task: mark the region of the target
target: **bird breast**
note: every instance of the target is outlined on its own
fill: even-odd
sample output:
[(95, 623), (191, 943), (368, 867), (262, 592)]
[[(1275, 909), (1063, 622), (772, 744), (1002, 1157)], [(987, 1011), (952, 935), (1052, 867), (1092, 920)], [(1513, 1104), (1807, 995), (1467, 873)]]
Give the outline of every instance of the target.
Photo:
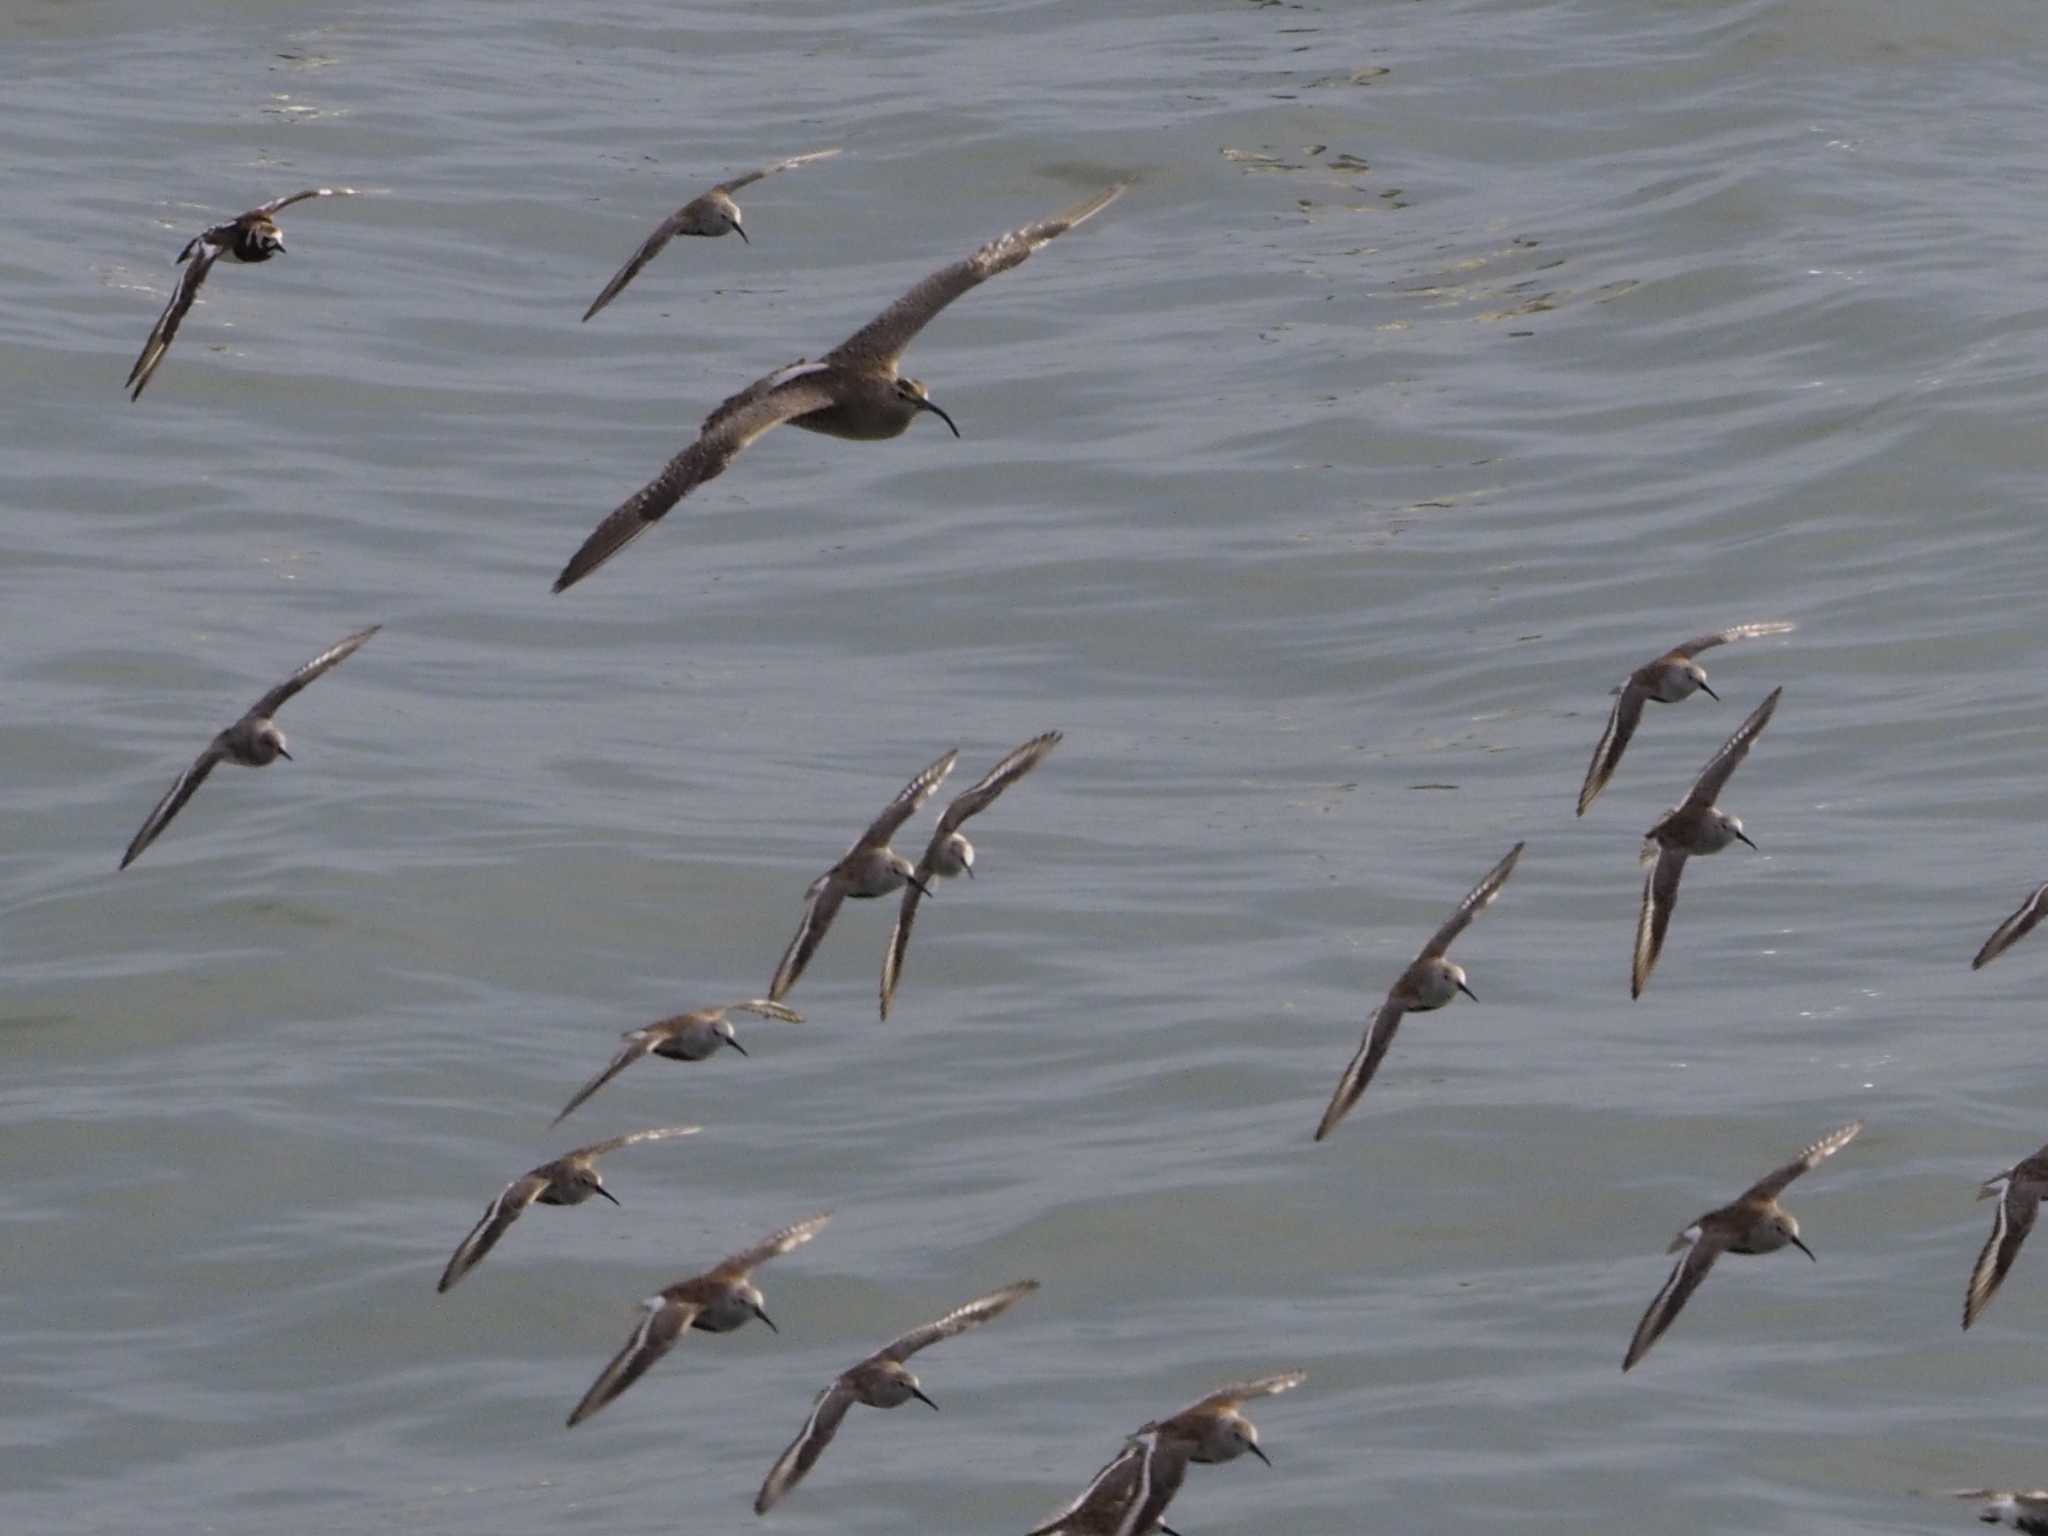
[(891, 439), (903, 434), (921, 412), (919, 408), (896, 393), (893, 382), (877, 375), (840, 373), (835, 380), (836, 403), (792, 419), (791, 425), (848, 440), (875, 441)]
[(1403, 980), (1402, 1001), (1410, 1011), (1429, 1011), (1445, 1006), (1457, 996), (1457, 983), (1463, 975), (1454, 964), (1440, 958), (1419, 962)]
[(755, 1313), (748, 1297), (740, 1287), (726, 1287), (703, 1306), (693, 1321), (693, 1328), (713, 1332), (733, 1331), (752, 1319)]
[(963, 835), (956, 833), (948, 837), (931, 858), (934, 872), (945, 878), (958, 878), (966, 872), (972, 860), (973, 847)]

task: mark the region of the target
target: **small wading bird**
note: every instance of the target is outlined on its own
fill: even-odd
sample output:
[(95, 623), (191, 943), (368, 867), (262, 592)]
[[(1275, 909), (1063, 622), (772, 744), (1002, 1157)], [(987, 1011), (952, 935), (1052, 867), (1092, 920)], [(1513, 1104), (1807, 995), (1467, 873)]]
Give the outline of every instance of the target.
[(1706, 765), (1685, 801), (1671, 810), (1646, 834), (1640, 859), (1648, 865), (1639, 912), (1632, 963), (1631, 997), (1639, 998), (1662, 952), (1686, 859), (1691, 856), (1717, 853), (1735, 841), (1757, 848), (1744, 831), (1741, 819), (1717, 808), (1716, 799), (1772, 717), (1783, 690), (1774, 689)]
[(996, 238), (962, 260), (931, 274), (853, 336), (815, 363), (802, 359), (763, 377), (719, 405), (703, 422), (698, 439), (671, 460), (659, 475), (604, 519), (565, 566), (552, 587), (557, 594), (580, 581), (661, 518), (693, 489), (723, 472), (744, 448), (772, 428), (786, 424), (850, 440), (871, 441), (899, 437), (921, 413), (932, 412), (960, 436), (950, 416), (931, 402), (921, 381), (897, 374), (902, 353), (926, 324), (958, 297), (993, 276), (1020, 264), (1034, 251), (1093, 216), (1121, 194), (1123, 186), (1113, 186), (1069, 210)]
[(1997, 1199), (1991, 1232), (1968, 1280), (1962, 1326), (1967, 1331), (1982, 1313), (2004, 1281), (2033, 1226), (2042, 1200), (2048, 1198), (2048, 1145), (1982, 1185), (1978, 1199)]
[(743, 1012), (786, 1022), (803, 1023), (802, 1015), (787, 1007), (761, 999), (734, 1003), (671, 1017), (622, 1034), (623, 1043), (603, 1070), (584, 1084), (560, 1112), (553, 1123), (558, 1124), (628, 1066), (650, 1054), (672, 1060), (687, 1062), (702, 1061), (724, 1047), (747, 1055), (726, 1015), (731, 1012)]
[(566, 1421), (573, 1428), (627, 1390), (691, 1328), (720, 1333), (735, 1330), (755, 1317), (775, 1332), (760, 1291), (751, 1281), (752, 1272), (764, 1263), (809, 1241), (829, 1221), (829, 1213), (822, 1213), (777, 1232), (759, 1244), (728, 1257), (712, 1269), (674, 1283), (645, 1300), (643, 1319), (631, 1338), (599, 1375)]
[(767, 176), (839, 155), (842, 151), (837, 147), (792, 157), (724, 181), (682, 206), (655, 228), (624, 266), (618, 271), (582, 317), (587, 322), (614, 299), (637, 274), (676, 236), (719, 237), (731, 231), (748, 243), (742, 213), (731, 194)]
[(1583, 816), (1615, 771), (1628, 744), (1639, 725), (1646, 702), (1675, 703), (1701, 690), (1719, 702), (1719, 697), (1708, 684), (1706, 671), (1693, 658), (1702, 651), (1740, 640), (1791, 632), (1796, 627), (1790, 622), (1768, 621), (1740, 625), (1691, 639), (1635, 670), (1620, 688), (1604, 732), (1593, 755), (1578, 799), (1577, 814)]
[(453, 1253), (436, 1288), (444, 1294), (485, 1257), (522, 1213), (533, 1204), (573, 1207), (597, 1195), (618, 1205), (594, 1165), (597, 1158), (631, 1145), (698, 1134), (700, 1126), (681, 1126), (639, 1131), (582, 1147), (536, 1168), (506, 1186)]
[(1286, 1392), (1305, 1381), (1306, 1373), (1292, 1370), (1221, 1388), (1172, 1416), (1143, 1425), (1072, 1503), (1028, 1536), (1143, 1536), (1154, 1529), (1172, 1533), (1163, 1523), (1163, 1514), (1182, 1484), (1189, 1463), (1221, 1464), (1248, 1452), (1270, 1466), (1256, 1428), (1240, 1409), (1249, 1399)]
[(125, 869), (142, 853), (180, 811), (219, 762), (226, 761), (249, 767), (266, 766), (280, 757), (291, 760), (284, 734), (276, 725), (272, 716), (287, 702), (310, 683), (348, 658), (382, 627), (376, 624), (352, 635), (308, 663), (256, 702), (237, 722), (219, 733), (155, 806), (123, 854), (118, 868)]
[(1344, 1071), (1313, 1137), (1317, 1141), (1324, 1140), (1357, 1102), (1379, 1068), (1405, 1013), (1431, 1011), (1448, 1005), (1459, 992), (1477, 1001), (1462, 967), (1445, 959), (1448, 948), (1480, 911), (1490, 905), (1514, 869), (1525, 844), (1519, 842), (1467, 895), (1397, 980), (1371, 1022), (1358, 1049)]
[(886, 1021), (901, 974), (919, 901), (934, 879), (974, 875), (975, 847), (958, 829), (969, 819), (989, 807), (1007, 787), (1039, 764), (1064, 737), (1054, 730), (1037, 737), (1012, 751), (978, 782), (950, 802), (913, 874), (905, 881), (903, 898), (884, 962), (880, 988), (880, 1017)]
[(1800, 1238), (1799, 1223), (1777, 1200), (1791, 1182), (1846, 1146), (1863, 1128), (1860, 1120), (1838, 1128), (1756, 1183), (1733, 1202), (1704, 1215), (1674, 1238), (1667, 1251), (1684, 1253), (1642, 1317), (1627, 1349), (1622, 1368), (1625, 1373), (1640, 1360), (1668, 1327), (1723, 1252), (1748, 1255), (1774, 1252), (1789, 1244), (1814, 1259), (1813, 1253)]
[(777, 967), (767, 996), (778, 1003), (801, 977), (845, 898), (876, 899), (920, 880), (912, 865), (889, 846), (892, 836), (924, 803), (949, 774), (957, 758), (957, 750), (947, 751), (906, 785), (840, 860), (807, 888), (805, 915)]
[(923, 1392), (919, 1379), (906, 1368), (905, 1362), (923, 1348), (990, 1322), (1039, 1287), (1036, 1280), (1024, 1280), (983, 1296), (906, 1333), (842, 1373), (816, 1397), (809, 1419), (769, 1472), (754, 1503), (755, 1513), (764, 1514), (808, 1473), (832, 1441), (851, 1406), (856, 1403), (889, 1410), (915, 1399), (936, 1410), (938, 1405)]
[(267, 202), (225, 223), (211, 227), (189, 241), (176, 260), (185, 266), (174, 290), (123, 386), (132, 388), (131, 400), (137, 400), (160, 364), (213, 264), (222, 258), (241, 263), (258, 263), (287, 252), (273, 215), (298, 202), (313, 198), (356, 195), (353, 188), (313, 188)]

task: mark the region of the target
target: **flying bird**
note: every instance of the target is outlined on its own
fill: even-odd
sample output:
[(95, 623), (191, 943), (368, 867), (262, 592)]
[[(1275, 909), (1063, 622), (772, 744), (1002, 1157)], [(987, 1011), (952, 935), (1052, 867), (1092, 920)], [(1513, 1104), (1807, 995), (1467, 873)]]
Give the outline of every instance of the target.
[(1719, 697), (1709, 685), (1706, 672), (1694, 658), (1699, 653), (1734, 641), (1791, 632), (1796, 626), (1786, 621), (1767, 621), (1740, 625), (1691, 639), (1636, 669), (1617, 691), (1618, 697), (1590, 763), (1577, 803), (1577, 814), (1582, 817), (1614, 773), (1627, 746), (1640, 723), (1646, 702), (1676, 703), (1701, 690), (1719, 702)]
[(144, 851), (186, 804), (219, 762), (226, 761), (249, 767), (263, 767), (281, 757), (292, 761), (285, 735), (274, 722), (276, 711), (310, 683), (348, 658), (382, 627), (374, 625), (349, 636), (302, 667), (258, 700), (239, 720), (216, 736), (155, 806), (125, 851), (118, 868), (125, 869)]
[(259, 263), (286, 252), (281, 233), (272, 216), (288, 206), (312, 198), (356, 195), (353, 188), (312, 188), (259, 205), (224, 223), (209, 228), (188, 242), (176, 260), (185, 266), (171, 296), (123, 386), (132, 388), (131, 401), (137, 400), (161, 362), (213, 264), (222, 258), (241, 263)]
[(795, 984), (810, 961), (845, 898), (870, 899), (887, 895), (920, 878), (909, 861), (889, 847), (891, 837), (924, 803), (953, 769), (958, 749), (946, 751), (905, 786), (841, 859), (808, 887), (804, 915), (774, 974), (767, 998), (778, 1003)]
[(754, 1503), (756, 1515), (765, 1514), (808, 1473), (831, 1442), (850, 1407), (856, 1403), (889, 1410), (914, 1398), (936, 1410), (937, 1406), (924, 1392), (918, 1379), (904, 1363), (921, 1349), (992, 1321), (1039, 1287), (1036, 1280), (1023, 1280), (980, 1297), (906, 1333), (842, 1373), (818, 1395), (804, 1427), (771, 1468)]
[(1748, 1255), (1775, 1252), (1788, 1244), (1815, 1258), (1801, 1238), (1799, 1222), (1777, 1200), (1791, 1182), (1846, 1146), (1863, 1129), (1860, 1120), (1836, 1129), (1752, 1186), (1733, 1202), (1704, 1215), (1673, 1239), (1666, 1252), (1684, 1253), (1642, 1317), (1627, 1349), (1622, 1368), (1625, 1373), (1639, 1362), (1668, 1327), (1723, 1252)]
[(595, 1166), (596, 1159), (630, 1145), (698, 1134), (701, 1127), (681, 1126), (638, 1131), (582, 1147), (533, 1169), (504, 1188), (453, 1253), (436, 1288), (444, 1294), (485, 1257), (522, 1213), (531, 1205), (573, 1206), (598, 1195), (618, 1205)]
[(785, 424), (851, 440), (873, 441), (899, 437), (922, 412), (936, 414), (959, 437), (951, 417), (930, 401), (924, 383), (897, 373), (902, 353), (927, 323), (958, 297), (993, 276), (1020, 264), (1034, 251), (1098, 213), (1125, 190), (1115, 185), (1066, 211), (994, 239), (964, 259), (929, 275), (872, 321), (816, 363), (801, 359), (765, 376), (719, 405), (703, 422), (698, 439), (671, 460), (659, 475), (604, 519), (565, 566), (552, 587), (558, 594), (582, 579), (660, 519), (697, 486), (723, 473), (737, 455), (763, 433)]
[(721, 182), (675, 211), (650, 233), (626, 264), (620, 268), (582, 317), (585, 323), (601, 310), (676, 236), (720, 237), (729, 232), (738, 234), (748, 244), (741, 211), (731, 194), (767, 176), (839, 155), (842, 149), (835, 147), (785, 159)]
[(631, 1064), (650, 1054), (673, 1060), (691, 1062), (703, 1060), (725, 1047), (747, 1055), (727, 1017), (730, 1012), (743, 1012), (787, 1022), (804, 1022), (801, 1015), (782, 1005), (760, 998), (674, 1016), (622, 1034), (623, 1043), (606, 1067), (582, 1086), (555, 1118), (556, 1125)]
[(1323, 1141), (1358, 1101), (1376, 1073), (1406, 1012), (1431, 1011), (1448, 1005), (1459, 992), (1477, 1001), (1462, 967), (1445, 959), (1448, 948), (1474, 918), (1494, 900), (1516, 865), (1525, 843), (1518, 842), (1491, 871), (1468, 893), (1398, 979), (1371, 1022), (1358, 1049), (1344, 1071), (1312, 1139)]
[(1645, 835), (1641, 859), (1648, 866), (1636, 930), (1631, 977), (1631, 998), (1639, 998), (1662, 952), (1686, 859), (1692, 856), (1716, 853), (1738, 840), (1755, 850), (1756, 844), (1745, 834), (1741, 819), (1717, 808), (1717, 798), (1773, 715), (1783, 690), (1775, 688), (1706, 765), (1686, 799), (1671, 810)]
[(2036, 1219), (2041, 1201), (2048, 1198), (2048, 1145), (1982, 1185), (1978, 1199), (1997, 1199), (1991, 1233), (1970, 1275), (1965, 1298), (1962, 1327), (1966, 1330), (1978, 1319), (2007, 1276)]
[(1008, 754), (986, 776), (950, 802), (914, 872), (906, 882), (897, 920), (885, 956), (880, 988), (880, 1017), (886, 1021), (900, 977), (919, 901), (934, 879), (974, 875), (975, 847), (958, 828), (992, 804), (1008, 786), (1037, 766), (1064, 738), (1060, 731), (1051, 731), (1034, 738)]

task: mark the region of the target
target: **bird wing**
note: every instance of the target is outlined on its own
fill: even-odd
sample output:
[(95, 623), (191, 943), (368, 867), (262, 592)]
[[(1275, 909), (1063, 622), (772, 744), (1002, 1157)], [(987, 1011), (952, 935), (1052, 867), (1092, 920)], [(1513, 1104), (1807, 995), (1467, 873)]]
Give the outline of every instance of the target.
[(957, 749), (951, 749), (932, 762), (903, 787), (876, 819), (870, 824), (849, 852), (886, 847), (894, 834), (925, 802), (950, 773), (957, 759)]
[(482, 1217), (458, 1245), (447, 1264), (437, 1286), (437, 1292), (446, 1293), (494, 1247), (513, 1223), (548, 1186), (549, 1178), (537, 1169), (508, 1184), (493, 1201)]
[(225, 755), (218, 736), (179, 777), (152, 810), (126, 849), (118, 867), (124, 870), (148, 847), (178, 813)]
[(137, 400), (165, 355), (207, 275), (225, 248), (202, 238), (192, 243), (196, 248), (189, 263), (183, 267), (171, 296), (156, 322), (124, 385), (132, 388), (131, 400)]
[(932, 855), (929, 849), (917, 868), (915, 879), (905, 884), (896, 920), (885, 955), (880, 984), (880, 1017), (886, 1021), (901, 976), (916, 912), (932, 870)]
[(1622, 1368), (1624, 1373), (1640, 1360), (1668, 1327), (1704, 1278), (1724, 1247), (1724, 1240), (1716, 1233), (1704, 1230), (1693, 1239), (1642, 1317), (1629, 1344)]
[(746, 446), (770, 429), (833, 403), (834, 396), (829, 386), (814, 375), (803, 375), (752, 397), (746, 404), (729, 411), (721, 407), (693, 443), (671, 459), (661, 473), (607, 516), (573, 555), (554, 583), (553, 590), (560, 593), (584, 578), (666, 514), (695, 487), (720, 475)]
[(380, 623), (354, 633), (299, 668), (287, 679), (270, 690), (250, 708), (245, 718), (269, 719), (289, 700), (315, 680), (347, 659), (381, 629)]
[(2017, 910), (2004, 920), (1987, 939), (1972, 961), (1972, 969), (1979, 969), (2000, 955), (2015, 942), (2029, 933), (2039, 924), (2044, 911), (2044, 898), (2048, 898), (2048, 883), (2035, 888)]
[(644, 1129), (581, 1147), (565, 1155), (561, 1161), (591, 1161), (627, 1146), (646, 1142), (673, 1139), (698, 1134), (702, 1127), (692, 1125)]
[(824, 150), (797, 155), (737, 176), (716, 185), (713, 190), (730, 196), (734, 192), (769, 175), (796, 168), (810, 163), (835, 157), (842, 153), (842, 147), (832, 147)]
[(1623, 687), (1611, 712), (1602, 736), (1597, 744), (1578, 798), (1577, 813), (1581, 817), (1611, 778), (1641, 720), (1647, 695), (1631, 682)]
[(1312, 1139), (1324, 1140), (1355, 1104), (1375, 1074), (1391, 1043), (1405, 1010), (1389, 996), (1377, 1012), (1357, 1051), (1345, 1069)]
[(2018, 1168), (2006, 1181), (1994, 1213), (1992, 1229), (1968, 1280), (1963, 1317), (1963, 1328), (1970, 1328), (2003, 1283), (2035, 1222), (2044, 1190), (2042, 1183), (2022, 1177)]
[(1141, 1432), (1134, 1438), (1145, 1452), (1138, 1466), (1136, 1494), (1115, 1529), (1115, 1536), (1143, 1536), (1158, 1523), (1182, 1484), (1189, 1459), (1187, 1446), (1177, 1438), (1152, 1429)]
[(810, 1414), (798, 1435), (780, 1455), (765, 1478), (754, 1504), (756, 1515), (763, 1515), (806, 1475), (831, 1442), (856, 1396), (841, 1378), (818, 1394)]
[(1021, 1299), (1040, 1288), (1037, 1280), (1023, 1280), (979, 1297), (933, 1320), (908, 1331), (880, 1349), (873, 1358), (902, 1362), (932, 1344), (970, 1330), (995, 1319)]
[(1703, 651), (1740, 640), (1792, 632), (1796, 627), (1794, 623), (1787, 621), (1763, 621), (1738, 625), (1690, 639), (1667, 653), (1667, 658), (1689, 658)]
[(681, 1338), (701, 1309), (695, 1304), (657, 1295), (645, 1302), (645, 1316), (627, 1343), (605, 1367), (567, 1419), (568, 1427), (574, 1427), (597, 1412), (630, 1387)]
[(241, 217), (260, 216), (268, 217), (290, 206), (309, 199), (333, 196), (350, 196), (357, 195), (354, 188), (322, 188), (309, 189), (268, 201), (248, 211)]
[(830, 1219), (830, 1211), (821, 1213), (782, 1229), (756, 1245), (728, 1257), (708, 1273), (713, 1277), (728, 1283), (746, 1277), (758, 1266), (811, 1240)]
[(934, 850), (965, 822), (987, 808), (1010, 785), (1037, 766), (1064, 739), (1061, 731), (1050, 731), (1036, 737), (1013, 750), (981, 779), (951, 801), (942, 815), (931, 845)]
[(658, 224), (610, 280), (589, 307), (582, 319), (587, 322), (612, 301), (624, 288), (671, 240), (688, 220), (695, 202), (678, 209)]
[(559, 1113), (551, 1124), (558, 1124), (628, 1066), (648, 1054), (663, 1034), (658, 1025), (626, 1033), (622, 1044), (605, 1068), (585, 1083)]
[(1298, 1370), (1290, 1370), (1235, 1383), (1216, 1389), (1184, 1410), (1183, 1414), (1235, 1408), (1247, 1401), (1292, 1390), (1307, 1381), (1307, 1372)]
[(1675, 904), (1683, 868), (1688, 856), (1684, 851), (1659, 846), (1651, 869), (1646, 873), (1634, 944), (1631, 980), (1631, 997), (1639, 998), (1661, 953)]
[(769, 990), (771, 998), (778, 999), (795, 985), (815, 953), (844, 899), (844, 887), (828, 876), (814, 888), (815, 892), (807, 902), (800, 925), (779, 962)]
[(1782, 686), (1773, 690), (1732, 735), (1705, 767), (1681, 808), (1698, 811), (1712, 808), (1729, 779), (1746, 757), (1753, 743), (1769, 722), (1783, 691)]
[(910, 342), (947, 305), (982, 282), (1023, 262), (1032, 252), (1093, 216), (1120, 195), (1125, 187), (1116, 184), (1065, 211), (993, 239), (962, 260), (932, 273), (829, 354), (828, 361), (866, 368), (895, 365)]
[(1863, 1121), (1853, 1121), (1832, 1131), (1803, 1150), (1793, 1160), (1774, 1170), (1748, 1189), (1737, 1203), (1759, 1203), (1775, 1200), (1791, 1182), (1846, 1146), (1863, 1129)]
[[(1091, 1514), (1101, 1506), (1126, 1507), (1138, 1497), (1141, 1470), (1149, 1449), (1134, 1438), (1127, 1441), (1081, 1492), (1063, 1509), (1028, 1534), (1032, 1536), (1048, 1536), (1063, 1529), (1078, 1516)], [(1100, 1522), (1091, 1522), (1091, 1526), (1099, 1527)]]
[(1481, 911), (1491, 904), (1514, 869), (1525, 845), (1519, 841), (1467, 894), (1422, 950), (1419, 959), (1439, 958), (1445, 954), (1452, 943)]
[(800, 1013), (779, 1003), (762, 998), (727, 1004), (714, 1012), (723, 1013), (737, 1011), (787, 1022), (801, 1023), (805, 1021)]

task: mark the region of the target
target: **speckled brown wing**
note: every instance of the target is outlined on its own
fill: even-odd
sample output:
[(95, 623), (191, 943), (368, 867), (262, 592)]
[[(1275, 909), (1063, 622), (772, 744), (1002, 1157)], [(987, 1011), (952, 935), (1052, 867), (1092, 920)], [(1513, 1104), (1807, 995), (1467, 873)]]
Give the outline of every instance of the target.
[(1519, 841), (1466, 895), (1421, 951), (1417, 959), (1442, 958), (1453, 942), (1482, 910), (1492, 903), (1512, 873), (1526, 845)]
[(648, 1299), (640, 1324), (624, 1346), (605, 1367), (569, 1416), (566, 1424), (572, 1428), (591, 1417), (633, 1385), (681, 1338), (701, 1309), (695, 1303), (677, 1300), (664, 1293)]
[(446, 1293), (480, 1262), (548, 1185), (548, 1178), (537, 1169), (508, 1184), (493, 1201), (483, 1216), (459, 1244), (445, 1267), (437, 1286), (437, 1292)]
[(1782, 686), (1773, 690), (1731, 736), (1705, 767), (1680, 809), (1695, 812), (1713, 808), (1731, 776), (1747, 756), (1754, 742), (1771, 720), (1783, 691)]
[(1692, 1240), (1642, 1317), (1628, 1347), (1621, 1370), (1627, 1372), (1642, 1358), (1667, 1329), (1725, 1248), (1725, 1237), (1718, 1229), (1708, 1227)]
[(161, 363), (198, 291), (225, 248), (202, 237), (186, 246), (191, 258), (182, 266), (176, 286), (154, 326), (124, 385), (131, 388), (131, 401), (137, 400)]
[(284, 704), (315, 680), (345, 661), (381, 629), (380, 624), (370, 626), (350, 635), (299, 668), (287, 679), (270, 690), (247, 711), (245, 718), (266, 719), (273, 717)]
[(842, 1379), (837, 1380), (818, 1394), (810, 1414), (798, 1435), (776, 1460), (760, 1488), (753, 1507), (757, 1515), (764, 1515), (810, 1471), (834, 1437), (845, 1415), (857, 1398)]
[(822, 1212), (781, 1230), (749, 1248), (729, 1256), (708, 1273), (713, 1278), (727, 1283), (746, 1278), (755, 1269), (770, 1259), (785, 1254), (811, 1240), (829, 1221), (831, 1212)]

